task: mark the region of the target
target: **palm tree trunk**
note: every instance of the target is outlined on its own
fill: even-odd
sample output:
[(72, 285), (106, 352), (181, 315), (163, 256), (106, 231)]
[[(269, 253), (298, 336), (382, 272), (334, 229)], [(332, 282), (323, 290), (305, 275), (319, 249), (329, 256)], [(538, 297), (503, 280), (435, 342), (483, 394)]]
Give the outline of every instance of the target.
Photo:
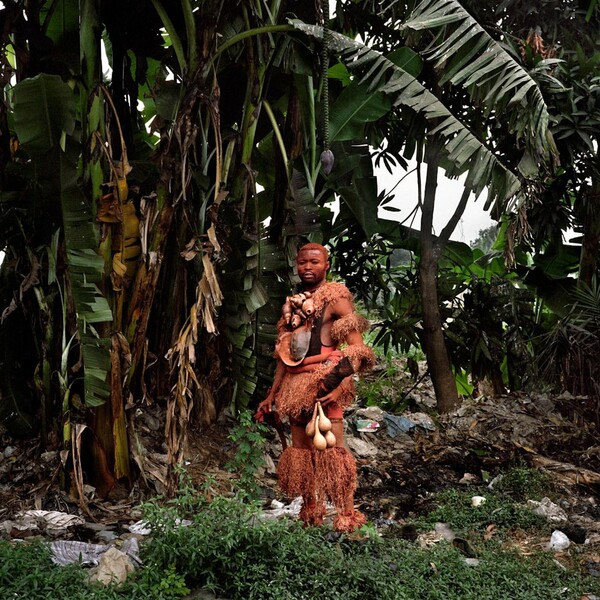
[(438, 300), (437, 285), (438, 262), (442, 247), (435, 242), (433, 231), (433, 220), (441, 146), (441, 141), (435, 137), (429, 139), (426, 149), (427, 172), (423, 204), (421, 227), (421, 255), (419, 268), (423, 321), (423, 344), (440, 414), (449, 412), (459, 404), (459, 400), (455, 381), (451, 368), (442, 330), (442, 323)]

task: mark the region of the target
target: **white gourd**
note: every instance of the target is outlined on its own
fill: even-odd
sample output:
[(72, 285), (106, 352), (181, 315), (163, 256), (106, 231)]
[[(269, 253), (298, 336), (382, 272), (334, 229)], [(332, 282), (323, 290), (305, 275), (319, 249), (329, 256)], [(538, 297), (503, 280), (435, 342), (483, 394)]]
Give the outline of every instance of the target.
[(327, 447), (327, 442), (325, 438), (321, 432), (319, 428), (319, 415), (316, 419), (315, 434), (313, 440), (314, 447), (318, 450), (325, 450)]
[(319, 421), (319, 426), (320, 430), (324, 433), (330, 431), (332, 427), (332, 424), (330, 419), (326, 417), (323, 410), (320, 401), (317, 404), (318, 409)]

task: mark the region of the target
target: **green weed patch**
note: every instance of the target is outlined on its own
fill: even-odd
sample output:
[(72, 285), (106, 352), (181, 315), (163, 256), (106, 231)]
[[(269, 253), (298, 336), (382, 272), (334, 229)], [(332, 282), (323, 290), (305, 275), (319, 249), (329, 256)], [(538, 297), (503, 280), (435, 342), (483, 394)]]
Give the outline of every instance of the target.
[[(129, 599), (173, 600), (186, 596), (188, 589), (205, 588), (228, 600), (298, 600), (325, 597), (329, 600), (375, 598), (382, 600), (442, 599), (447, 600), (495, 600), (502, 598), (521, 600), (575, 599), (592, 590), (593, 581), (559, 567), (549, 552), (529, 557), (507, 551), (492, 541), (478, 544), (478, 564), (469, 566), (460, 552), (448, 542), (442, 542), (425, 549), (404, 540), (382, 539), (376, 536), (354, 539), (336, 534), (326, 527), (306, 528), (291, 520), (260, 521), (254, 507), (235, 499), (219, 497), (209, 503), (203, 495), (188, 490), (183, 498), (160, 505), (157, 501), (146, 506), (146, 519), (154, 533), (141, 549), (144, 566), (120, 588), (99, 588), (87, 584), (84, 570), (79, 567), (57, 567), (51, 563), (48, 549), (41, 544), (0, 542), (0, 597), (33, 600), (104, 600)], [(439, 506), (430, 516), (431, 520), (443, 517), (442, 510), (467, 512), (461, 494), (447, 492), (443, 498), (448, 507)], [(181, 526), (183, 516), (193, 522), (188, 526)], [(485, 510), (495, 510), (491, 500)]]
[(502, 494), (488, 490), (481, 492), (486, 501), (477, 507), (472, 507), (471, 498), (478, 492), (451, 489), (438, 493), (435, 500), (436, 506), (428, 515), (417, 518), (416, 522), (420, 529), (427, 529), (438, 522), (447, 523), (452, 529), (461, 530), (483, 531), (490, 525), (494, 525), (498, 531), (507, 531), (513, 529), (531, 530), (536, 529), (550, 533), (550, 527), (545, 519), (533, 513), (526, 505), (517, 503)]

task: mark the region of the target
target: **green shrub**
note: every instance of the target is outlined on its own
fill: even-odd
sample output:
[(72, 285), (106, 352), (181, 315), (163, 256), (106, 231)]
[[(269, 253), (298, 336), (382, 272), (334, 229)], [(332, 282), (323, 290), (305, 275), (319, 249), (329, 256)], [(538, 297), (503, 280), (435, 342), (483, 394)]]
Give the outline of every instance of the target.
[(177, 574), (173, 568), (169, 566), (155, 570), (144, 568), (137, 570), (125, 583), (118, 587), (106, 587), (88, 583), (89, 569), (77, 565), (58, 566), (51, 562), (49, 546), (39, 541), (12, 543), (0, 540), (0, 599), (5, 600), (175, 600), (182, 597), (189, 592), (181, 575)]
[(449, 489), (439, 493), (435, 499), (436, 508), (428, 514), (417, 519), (417, 523), (424, 527), (429, 527), (437, 522), (443, 522), (449, 524), (451, 528), (458, 530), (465, 530), (484, 531), (488, 525), (494, 524), (499, 532), (513, 529), (539, 529), (546, 530), (550, 527), (545, 519), (535, 514), (526, 506), (515, 503), (501, 494), (487, 490), (479, 492), (485, 497), (486, 501), (478, 507), (471, 506), (471, 499), (476, 492), (463, 490)]
[[(334, 534), (326, 527), (304, 528), (298, 522), (285, 520), (261, 522), (251, 510), (234, 499), (217, 498), (213, 503), (201, 505), (190, 527), (163, 527), (164, 520), (154, 521), (155, 531), (152, 542), (144, 548), (144, 561), (152, 570), (174, 564), (175, 571), (185, 577), (187, 585), (205, 587), (231, 600), (296, 600), (326, 597), (330, 600), (350, 600), (369, 597), (385, 600), (436, 598), (450, 600), (511, 598), (517, 600), (544, 600), (556, 597), (576, 599), (585, 584), (576, 574), (563, 572), (552, 560), (551, 554), (528, 558), (504, 551), (489, 541), (479, 552), (480, 565), (469, 567), (458, 550), (443, 541), (431, 549), (422, 549), (403, 540), (384, 540), (374, 537), (356, 541)], [(447, 496), (454, 510), (459, 506), (458, 497)], [(173, 514), (165, 519), (172, 524)], [(566, 587), (570, 594), (561, 594)], [(482, 523), (490, 520), (482, 517)]]
[[(51, 563), (47, 547), (40, 544), (0, 542), (0, 599), (35, 600), (176, 600), (188, 592), (188, 588), (204, 587), (229, 600), (311, 600), (322, 597), (330, 600), (374, 598), (378, 600), (496, 600), (503, 598), (522, 600), (577, 599), (585, 592), (593, 591), (593, 581), (559, 568), (550, 552), (528, 557), (505, 551), (497, 542), (484, 542), (477, 548), (479, 565), (469, 567), (460, 551), (444, 541), (427, 550), (403, 540), (384, 540), (376, 536), (356, 539), (334, 533), (327, 527), (304, 528), (296, 521), (282, 520), (262, 522), (249, 505), (236, 498), (217, 498), (209, 504), (204, 495), (186, 489), (184, 497), (161, 506), (156, 501), (147, 505), (145, 516), (154, 533), (141, 549), (144, 565), (119, 588), (101, 588), (87, 584), (85, 571), (78, 566), (58, 567)], [(471, 495), (446, 493), (442, 496), (448, 504), (447, 510), (466, 513), (465, 497)], [(191, 516), (191, 525), (185, 527), (180, 519)], [(494, 504), (489, 498), (486, 510)]]
[(239, 476), (236, 485), (237, 491), (241, 498), (253, 501), (259, 499), (260, 487), (255, 478), (257, 470), (264, 465), (263, 451), (265, 443), (264, 435), (268, 430), (268, 426), (254, 421), (251, 410), (244, 410), (239, 414), (238, 423), (231, 430), (228, 437), (236, 446), (236, 453), (225, 467)]

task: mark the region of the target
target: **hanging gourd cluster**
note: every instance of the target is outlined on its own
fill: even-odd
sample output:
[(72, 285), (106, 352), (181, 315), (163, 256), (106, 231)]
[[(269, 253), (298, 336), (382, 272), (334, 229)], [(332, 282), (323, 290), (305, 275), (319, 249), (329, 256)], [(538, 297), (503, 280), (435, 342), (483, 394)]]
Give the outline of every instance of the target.
[(332, 430), (332, 421), (325, 415), (320, 402), (316, 402), (311, 421), (307, 425), (305, 430), (308, 437), (312, 438), (315, 449), (320, 450), (324, 450), (329, 447), (334, 447), (336, 444), (336, 438)]
[(287, 297), (282, 309), (282, 313), (286, 324), (290, 325), (294, 329), (298, 328), (304, 321), (314, 314), (314, 302), (311, 292), (307, 291)]

